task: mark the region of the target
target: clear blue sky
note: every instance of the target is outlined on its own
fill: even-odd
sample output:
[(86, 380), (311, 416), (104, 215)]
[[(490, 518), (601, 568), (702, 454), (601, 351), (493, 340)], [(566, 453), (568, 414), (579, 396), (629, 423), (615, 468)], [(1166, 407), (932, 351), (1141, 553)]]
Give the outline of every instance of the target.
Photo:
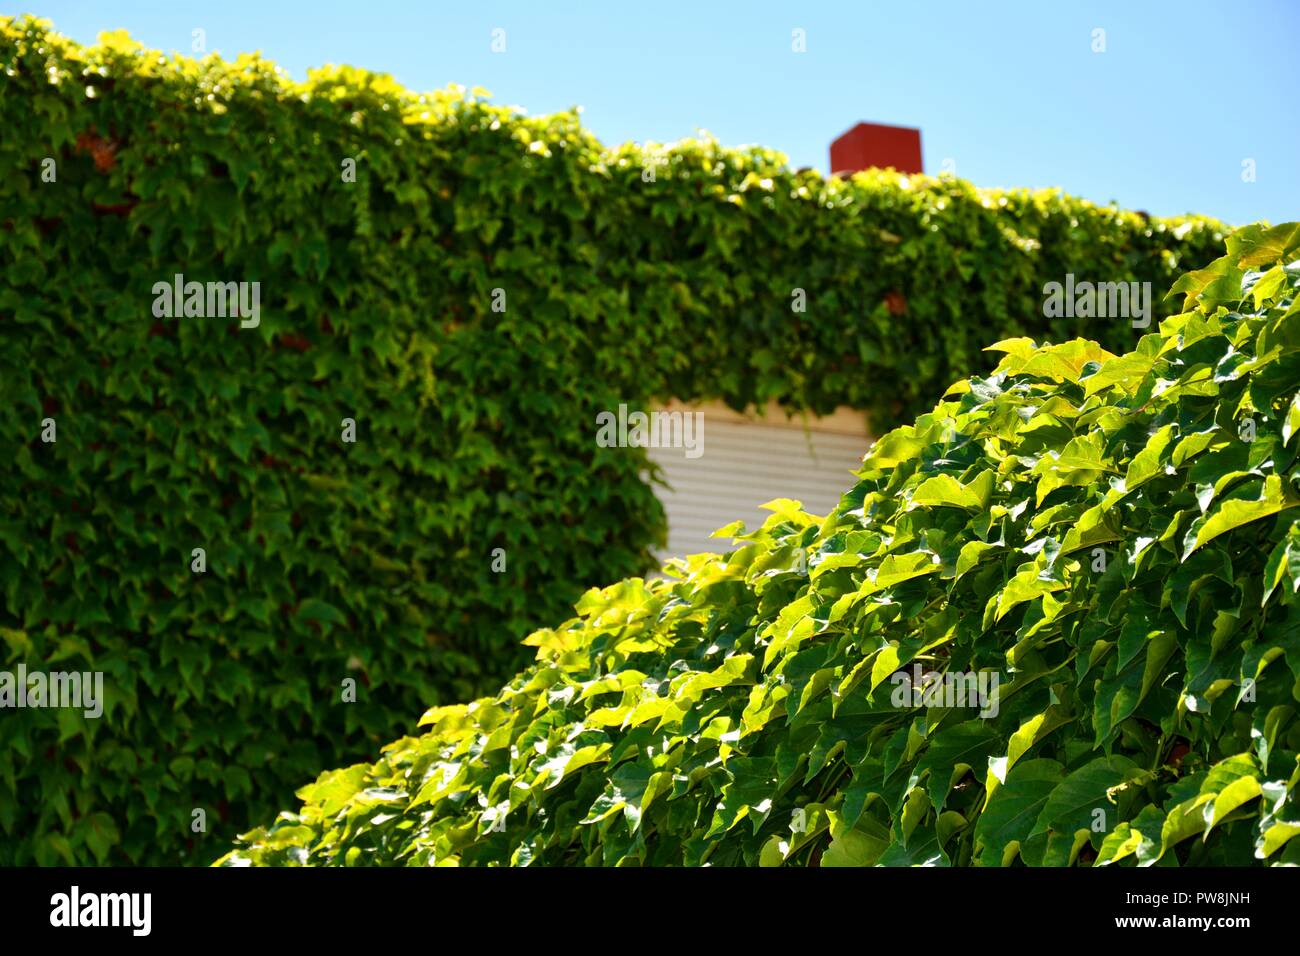
[[(193, 28), (205, 29), (208, 48), (228, 56), (257, 49), (301, 79), (309, 67), (341, 62), (391, 74), (408, 87), (424, 91), (453, 82), (490, 89), (494, 99), (537, 114), (582, 105), (586, 124), (604, 141), (670, 141), (707, 129), (728, 145), (759, 143), (783, 151), (796, 166), (828, 167), (828, 142), (859, 119), (921, 127), (927, 172), (951, 160), (958, 175), (986, 186), (1057, 186), (1087, 198), (1161, 214), (1201, 212), (1238, 224), (1263, 219), (1277, 222), (1300, 218), (1300, 0), (1025, 0), (906, 0), (832, 3), (702, 0), (583, 2), (556, 0), (417, 2), (338, 0), (140, 0), (118, 3), (25, 0), (22, 9), (53, 20), (59, 31), (88, 43), (101, 31), (123, 27), (146, 46), (189, 53)], [(806, 30), (807, 53), (791, 52), (793, 29)], [(506, 52), (491, 52), (493, 28), (505, 29)], [(1105, 53), (1092, 52), (1094, 28), (1105, 29)], [(1244, 159), (1255, 160), (1256, 182), (1242, 182)]]

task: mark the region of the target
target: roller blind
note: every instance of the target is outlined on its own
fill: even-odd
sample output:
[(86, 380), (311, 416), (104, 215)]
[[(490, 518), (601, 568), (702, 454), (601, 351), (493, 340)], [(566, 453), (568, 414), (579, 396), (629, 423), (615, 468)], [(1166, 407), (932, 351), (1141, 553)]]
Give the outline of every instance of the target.
[(714, 530), (740, 518), (749, 530), (759, 526), (770, 513), (757, 506), (781, 496), (802, 501), (806, 510), (824, 516), (854, 482), (853, 475), (870, 443), (859, 415), (837, 416), (834, 426), (814, 420), (806, 424), (746, 420), (732, 412), (726, 416), (705, 412), (703, 454), (690, 459), (681, 448), (648, 448), (648, 457), (660, 467), (669, 487), (656, 490), (666, 510), (669, 528), (668, 543), (660, 558), (675, 557), (704, 551), (721, 552), (734, 548), (730, 540), (709, 537)]

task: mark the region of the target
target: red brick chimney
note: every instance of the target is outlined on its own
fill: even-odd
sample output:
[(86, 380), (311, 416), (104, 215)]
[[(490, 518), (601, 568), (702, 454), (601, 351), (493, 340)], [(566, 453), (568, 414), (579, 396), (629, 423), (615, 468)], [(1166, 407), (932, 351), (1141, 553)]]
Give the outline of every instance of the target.
[(854, 172), (874, 167), (892, 167), (902, 173), (923, 173), (920, 129), (868, 123), (859, 123), (832, 142), (830, 149), (831, 170), (833, 174), (846, 176)]

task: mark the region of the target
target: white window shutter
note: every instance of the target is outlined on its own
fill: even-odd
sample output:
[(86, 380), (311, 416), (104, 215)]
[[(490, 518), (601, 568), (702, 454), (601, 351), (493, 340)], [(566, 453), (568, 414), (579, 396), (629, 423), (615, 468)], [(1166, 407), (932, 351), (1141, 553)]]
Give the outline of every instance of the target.
[(846, 409), (824, 419), (788, 420), (779, 408), (771, 408), (765, 416), (741, 415), (723, 406), (688, 406), (675, 403), (667, 407), (675, 411), (703, 412), (703, 454), (689, 459), (682, 448), (648, 448), (647, 455), (660, 469), (670, 488), (655, 488), (668, 516), (668, 547), (658, 556), (664, 559), (702, 552), (724, 552), (735, 548), (730, 539), (710, 537), (713, 531), (738, 519), (745, 521), (747, 531), (759, 527), (769, 514), (758, 506), (777, 497), (801, 500), (806, 511), (825, 516), (854, 483), (853, 474), (870, 444), (863, 415)]

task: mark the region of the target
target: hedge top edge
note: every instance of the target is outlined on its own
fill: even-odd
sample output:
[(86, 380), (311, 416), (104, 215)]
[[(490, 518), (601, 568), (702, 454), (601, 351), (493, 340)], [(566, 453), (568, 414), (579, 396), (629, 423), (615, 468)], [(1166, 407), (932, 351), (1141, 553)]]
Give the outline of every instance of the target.
[[(903, 190), (920, 189), (943, 182), (976, 196), (985, 206), (1004, 205), (1011, 201), (1041, 201), (1066, 195), (1058, 188), (1012, 188), (978, 187), (951, 175), (903, 174), (887, 169), (866, 169), (849, 177), (825, 176), (811, 167), (792, 172), (784, 153), (759, 146), (723, 147), (715, 137), (687, 137), (667, 143), (603, 145), (580, 124), (581, 107), (532, 118), (521, 107), (491, 103), (489, 90), (452, 83), (442, 89), (420, 92), (405, 87), (389, 74), (335, 64), (309, 69), (306, 81), (295, 81), (287, 71), (257, 53), (243, 53), (228, 61), (215, 52), (200, 57), (149, 49), (122, 30), (101, 32), (95, 46), (84, 46), (54, 31), (52, 21), (28, 15), (0, 17), (0, 29), (17, 39), (39, 43), (63, 62), (82, 64), (81, 77), (57, 68), (49, 71), (50, 84), (83, 82), (92, 97), (94, 84), (131, 75), (141, 78), (185, 80), (205, 92), (193, 105), (220, 115), (226, 108), (225, 100), (239, 89), (255, 89), (259, 95), (348, 105), (352, 123), (363, 127), (371, 110), (394, 111), (412, 139), (422, 135), (422, 126), (445, 123), (470, 111), (487, 123), (514, 126), (516, 137), (535, 155), (547, 158), (553, 145), (569, 148), (581, 146), (592, 151), (590, 173), (607, 176), (613, 166), (697, 163), (712, 173), (724, 166), (745, 175), (735, 190), (715, 194), (718, 201), (742, 205), (748, 192), (760, 196), (776, 188), (773, 173), (792, 181), (795, 198), (852, 205), (862, 184), (887, 184)], [(1102, 211), (1129, 226), (1172, 232), (1179, 240), (1195, 229), (1225, 230), (1221, 221), (1197, 214), (1157, 217), (1072, 196), (1080, 208)], [(815, 193), (808, 184), (822, 185)]]

